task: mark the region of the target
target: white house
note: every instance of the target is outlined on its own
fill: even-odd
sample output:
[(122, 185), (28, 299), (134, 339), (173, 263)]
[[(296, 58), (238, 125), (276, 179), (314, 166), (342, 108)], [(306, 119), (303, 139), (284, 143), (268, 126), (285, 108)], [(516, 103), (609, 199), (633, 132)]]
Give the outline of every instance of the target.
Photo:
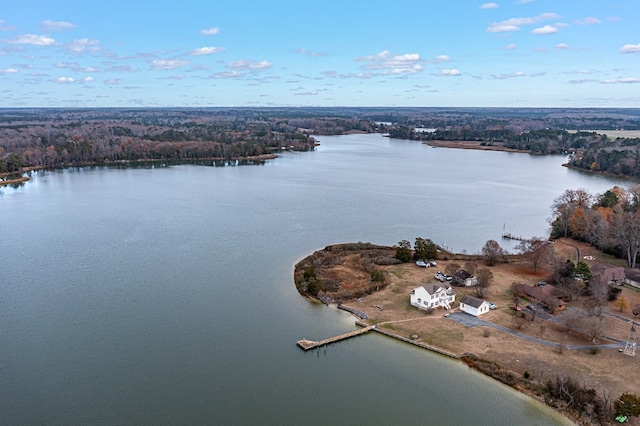
[(411, 293), (410, 300), (410, 304), (424, 310), (437, 308), (438, 307), (443, 307), (449, 310), (455, 299), (455, 294), (450, 284), (446, 283), (431, 283), (415, 288)]
[(460, 309), (465, 312), (476, 317), (485, 313), (489, 312), (490, 307), (489, 302), (477, 298), (469, 295), (465, 295), (460, 301)]

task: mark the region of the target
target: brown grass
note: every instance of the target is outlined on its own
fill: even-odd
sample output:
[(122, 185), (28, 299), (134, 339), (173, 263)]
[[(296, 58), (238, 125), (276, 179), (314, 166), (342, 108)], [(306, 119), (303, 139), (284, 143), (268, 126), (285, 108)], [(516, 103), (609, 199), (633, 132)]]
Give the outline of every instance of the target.
[[(625, 392), (639, 393), (640, 387), (640, 377), (637, 373), (640, 362), (640, 354), (635, 358), (624, 355), (616, 349), (602, 349), (596, 355), (587, 350), (559, 350), (558, 346), (573, 345), (591, 345), (587, 337), (576, 331), (567, 332), (564, 327), (536, 318), (533, 322), (529, 321), (517, 331), (555, 343), (557, 348), (534, 343), (495, 329), (490, 329), (487, 337), (483, 327), (468, 328), (443, 317), (446, 311), (438, 310), (430, 315), (409, 305), (409, 296), (412, 289), (420, 285), (433, 281), (436, 269), (443, 270), (449, 261), (439, 261), (437, 268), (420, 268), (412, 263), (384, 267), (389, 274), (389, 284), (384, 290), (367, 296), (362, 301), (353, 301), (347, 304), (366, 313), (378, 323), (392, 321), (393, 332), (405, 337), (418, 334), (418, 341), (459, 354), (472, 353), (521, 375), (526, 371), (536, 380), (543, 382), (559, 374), (572, 376), (580, 382), (601, 392), (609, 390), (614, 399)], [(547, 276), (549, 272), (543, 269), (534, 273), (528, 264), (520, 262), (496, 265), (491, 267), (495, 280), (484, 296), (498, 305), (498, 309), (482, 316), (484, 320), (516, 330), (513, 311), (509, 307), (512, 302), (509, 286), (515, 281), (530, 285)], [(613, 260), (589, 246), (568, 240), (560, 240), (553, 245), (559, 256), (570, 258), (575, 261), (576, 251), (575, 246), (579, 246), (582, 255), (595, 256), (595, 261), (606, 262)], [(626, 341), (630, 327), (629, 322), (607, 317), (605, 335)], [(640, 302), (640, 293), (625, 287), (622, 293), (632, 305)], [(630, 320), (632, 315), (629, 309), (621, 313), (610, 303), (606, 309)], [(474, 294), (473, 290), (456, 288), (457, 301), (465, 294)], [(584, 297), (568, 304), (581, 309)], [(373, 305), (383, 306), (383, 310), (375, 309)], [(601, 338), (597, 343), (609, 343)]]

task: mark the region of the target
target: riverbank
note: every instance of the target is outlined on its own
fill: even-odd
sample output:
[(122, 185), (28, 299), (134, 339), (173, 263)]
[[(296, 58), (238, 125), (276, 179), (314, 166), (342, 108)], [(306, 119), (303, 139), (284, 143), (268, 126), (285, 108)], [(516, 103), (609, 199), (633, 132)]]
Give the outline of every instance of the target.
[(514, 149), (505, 147), (501, 145), (482, 145), (482, 142), (472, 141), (451, 141), (434, 140), (430, 141), (424, 142), (423, 143), (432, 147), (454, 148), (459, 149), (469, 149), (474, 150), (495, 151), (508, 152), (527, 153), (531, 153), (531, 151)]
[[(370, 320), (360, 321), (363, 325), (373, 326), (391, 336), (428, 349), (433, 348), (463, 359), (470, 366), (528, 395), (533, 396), (565, 414), (571, 412), (560, 405), (546, 401), (542, 390), (548, 381), (569, 377), (573, 378), (586, 387), (592, 388), (600, 395), (608, 394), (611, 402), (625, 392), (633, 392), (640, 387), (640, 378), (632, 374), (638, 364), (638, 359), (624, 355), (619, 351), (627, 337), (632, 316), (630, 311), (619, 312), (610, 301), (607, 309), (612, 315), (604, 315), (605, 331), (594, 345), (584, 333), (568, 329), (564, 324), (564, 312), (543, 318), (539, 316), (522, 322), (517, 320), (509, 306), (514, 302), (509, 287), (514, 282), (532, 285), (547, 276), (551, 271), (542, 269), (536, 272), (523, 260), (514, 258), (513, 262), (490, 267), (495, 279), (485, 296), (499, 307), (482, 316), (480, 322), (473, 324), (463, 321), (453, 321), (451, 311), (437, 310), (430, 315), (410, 305), (409, 294), (416, 287), (434, 281), (435, 268), (420, 268), (412, 263), (378, 266), (388, 274), (388, 284), (379, 290), (349, 301), (342, 300), (343, 305), (367, 315)], [(339, 261), (325, 253), (322, 260), (332, 265), (332, 281), (349, 282), (349, 288), (356, 288), (358, 277), (370, 282), (370, 277), (363, 275), (351, 252), (348, 262)], [(554, 244), (554, 249), (560, 257), (575, 256), (575, 247), (579, 246), (581, 254), (605, 263), (614, 260), (584, 244), (568, 240), (560, 240)], [(455, 287), (456, 296), (455, 311), (460, 299), (466, 294), (475, 295), (474, 289)], [(623, 294), (632, 304), (640, 298), (640, 293), (624, 287)], [(456, 262), (464, 265), (469, 256), (462, 261), (458, 259), (438, 260), (438, 269), (444, 270), (448, 264)], [(583, 297), (569, 303), (569, 310), (582, 307), (584, 301)], [(320, 263), (316, 260), (315, 271), (322, 270)], [(472, 317), (460, 312), (463, 319)], [(523, 300), (520, 306), (525, 306), (528, 302)]]

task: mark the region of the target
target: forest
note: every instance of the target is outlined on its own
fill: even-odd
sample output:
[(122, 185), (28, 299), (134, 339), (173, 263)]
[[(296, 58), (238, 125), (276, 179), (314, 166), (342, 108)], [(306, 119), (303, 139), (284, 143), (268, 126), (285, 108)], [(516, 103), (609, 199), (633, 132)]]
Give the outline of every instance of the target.
[(640, 184), (626, 189), (618, 187), (614, 187), (602, 194), (592, 194), (585, 189), (567, 190), (553, 201), (551, 226), (552, 224), (551, 238), (567, 237), (586, 242), (607, 253), (615, 255), (626, 260), (629, 268), (635, 268), (640, 254)]
[[(19, 172), (26, 168), (58, 168), (89, 165), (130, 164), (153, 161), (188, 162), (203, 160), (231, 161), (275, 154), (283, 150), (312, 151), (317, 143), (313, 136), (379, 132), (395, 138), (423, 141), (474, 141), (486, 147), (509, 148), (542, 155), (553, 154), (570, 155), (569, 166), (594, 172), (601, 172), (636, 178), (640, 178), (640, 138), (609, 138), (602, 130), (640, 129), (640, 109), (452, 108), (284, 108), (280, 108), (126, 109), (0, 109), (0, 175)], [(599, 134), (587, 129), (601, 129)]]

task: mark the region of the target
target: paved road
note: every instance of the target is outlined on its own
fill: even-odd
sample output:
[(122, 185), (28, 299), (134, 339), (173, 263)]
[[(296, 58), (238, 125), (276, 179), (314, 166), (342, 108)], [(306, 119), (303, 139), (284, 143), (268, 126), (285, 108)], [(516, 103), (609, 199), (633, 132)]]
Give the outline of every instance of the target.
[[(552, 347), (558, 347), (557, 343), (544, 340), (533, 337), (505, 327), (486, 321), (463, 312), (454, 312), (447, 318), (468, 327), (476, 327), (481, 326), (490, 327), (496, 329), (532, 342)], [(564, 348), (572, 350), (587, 350), (594, 347), (603, 348), (623, 348), (625, 344), (617, 343), (612, 344), (594, 345), (565, 345)]]

